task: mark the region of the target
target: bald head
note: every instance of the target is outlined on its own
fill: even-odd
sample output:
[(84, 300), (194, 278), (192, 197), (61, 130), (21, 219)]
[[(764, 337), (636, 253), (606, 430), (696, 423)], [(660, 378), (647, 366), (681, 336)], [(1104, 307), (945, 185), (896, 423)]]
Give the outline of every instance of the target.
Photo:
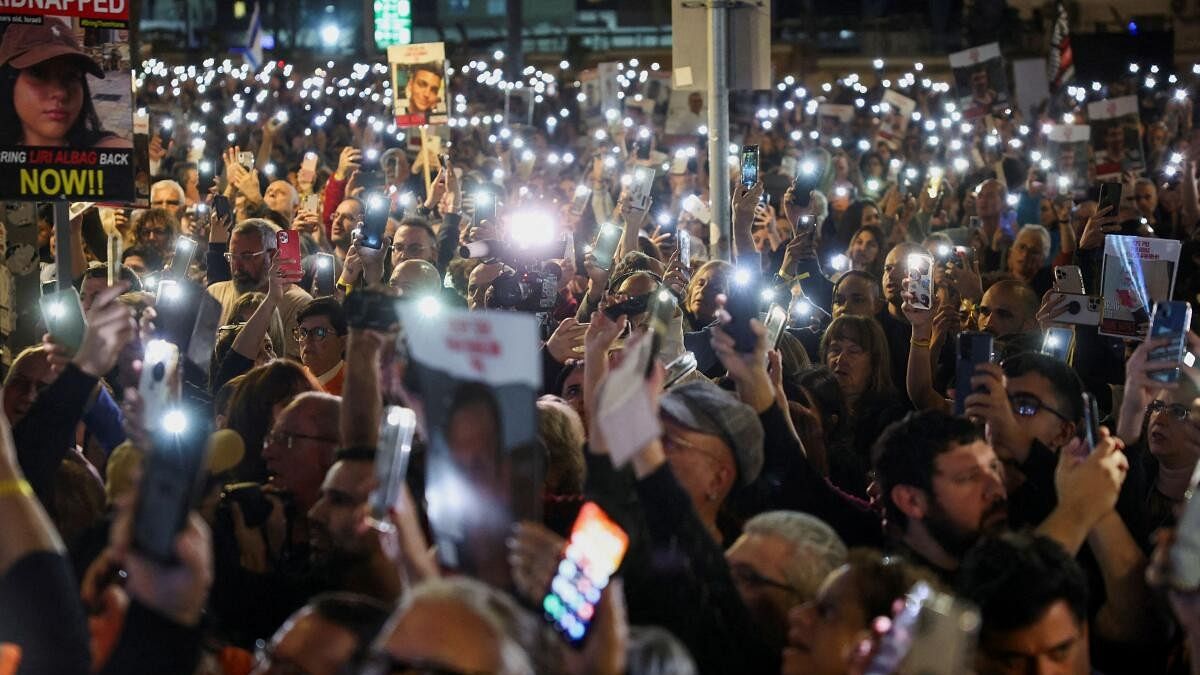
[(997, 337), (1028, 332), (1037, 328), (1036, 316), (1040, 301), (1035, 292), (1027, 285), (1019, 281), (1011, 280), (1003, 280), (992, 285), (984, 295), (979, 307), (981, 329)]
[(299, 203), (299, 195), (291, 184), (283, 180), (277, 180), (270, 183), (263, 195), (264, 202), (268, 208), (283, 215), (290, 221), (295, 215), (295, 211)]
[(408, 296), (423, 293), (436, 293), (440, 287), (441, 279), (435, 266), (424, 260), (413, 259), (402, 262), (394, 269), (389, 282), (392, 287), (400, 290), (403, 296)]

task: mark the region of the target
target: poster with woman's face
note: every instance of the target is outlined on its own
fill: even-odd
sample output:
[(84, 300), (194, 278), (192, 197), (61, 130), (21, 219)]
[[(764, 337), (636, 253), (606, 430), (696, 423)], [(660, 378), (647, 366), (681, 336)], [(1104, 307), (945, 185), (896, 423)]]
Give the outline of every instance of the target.
[(446, 124), (448, 118), (448, 97), (445, 52), (445, 44), (440, 42), (389, 46), (388, 57), (391, 68), (396, 126), (403, 127)]
[(960, 110), (965, 118), (974, 119), (988, 115), (1006, 116), (1010, 110), (1010, 96), (1004, 61), (997, 42), (984, 45), (950, 54), (949, 59), (954, 75)]
[(79, 201), (102, 202), (130, 202), (134, 197), (132, 158), (133, 110), (128, 25), (129, 9), (123, 0), (102, 4), (83, 3), (73, 14), (46, 15), (31, 7), (0, 7), (0, 97), (0, 199), (33, 200), (62, 197)]
[(1112, 178), (1126, 172), (1140, 174), (1145, 171), (1144, 153), (1142, 149), (1137, 96), (1127, 96), (1090, 103), (1088, 107), (1089, 124), (1091, 128), (1091, 139), (1096, 166), (1096, 174), (1099, 179)]

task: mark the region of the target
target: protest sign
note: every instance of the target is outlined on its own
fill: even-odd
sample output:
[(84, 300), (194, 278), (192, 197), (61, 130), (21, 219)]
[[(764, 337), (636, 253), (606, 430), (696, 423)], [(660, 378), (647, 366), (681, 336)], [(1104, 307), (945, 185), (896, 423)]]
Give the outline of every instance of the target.
[(916, 101), (893, 90), (889, 89), (884, 92), (880, 109), (880, 123), (876, 141), (884, 143), (889, 147), (895, 150), (900, 149), (904, 140), (912, 114), (916, 106)]
[(1088, 104), (1088, 114), (1097, 175), (1099, 179), (1118, 177), (1124, 172), (1142, 173), (1145, 169), (1144, 154), (1142, 150), (1137, 96), (1127, 96)]
[(950, 54), (949, 62), (954, 74), (956, 88), (963, 117), (969, 119), (975, 119), (989, 115), (1007, 115), (1010, 108), (1008, 80), (998, 43), (991, 43)]
[(0, 65), (8, 69), (6, 107), (0, 113), (0, 199), (39, 200), (62, 198), (91, 201), (128, 202), (134, 199), (132, 148), (132, 93), (129, 42), (129, 5), (123, 0), (54, 3), (55, 9), (47, 10), (42, 3), (8, 2), (0, 6)]
[[(1085, 125), (1053, 125), (1048, 136), (1048, 156), (1053, 165), (1049, 171), (1060, 177), (1069, 178), (1069, 188), (1076, 188), (1086, 185), (1088, 172), (1088, 143), (1090, 136), (1090, 127)], [(1060, 193), (1071, 191), (1059, 189)]]
[(433, 316), (426, 301), (401, 301), (398, 306), (411, 373), (415, 375), (423, 420), (422, 426), (428, 445), (426, 488), (429, 518), (441, 564), (504, 588), (511, 579), (506, 561), (505, 541), (515, 520), (540, 520), (543, 462), (536, 440), (537, 427), (535, 397), (540, 381), (537, 322), (531, 314), (504, 312), (472, 312), (442, 308)]
[(446, 63), (444, 42), (388, 46), (388, 58), (391, 69), (395, 120), (397, 126), (404, 127), (445, 124), (448, 120)]
[(854, 106), (843, 104), (820, 103), (817, 112), (819, 119), (819, 129), (823, 136), (842, 136), (849, 132), (849, 125), (854, 116)]
[(1101, 334), (1117, 337), (1143, 339), (1147, 332), (1154, 303), (1171, 299), (1182, 243), (1177, 240), (1115, 235), (1106, 235), (1102, 272), (1102, 290), (1103, 306), (1099, 328)]

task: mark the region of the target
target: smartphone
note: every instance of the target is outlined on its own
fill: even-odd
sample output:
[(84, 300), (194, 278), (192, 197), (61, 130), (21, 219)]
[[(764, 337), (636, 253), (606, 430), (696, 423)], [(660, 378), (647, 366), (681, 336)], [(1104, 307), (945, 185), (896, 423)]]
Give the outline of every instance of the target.
[(758, 307), (761, 296), (757, 286), (753, 281), (757, 276), (745, 270), (734, 270), (730, 278), (726, 295), (725, 311), (730, 315), (730, 321), (720, 327), (734, 338), (736, 350), (743, 353), (752, 353), (758, 340), (750, 328), (750, 320), (758, 317)]
[(1063, 294), (1067, 301), (1066, 311), (1058, 316), (1055, 321), (1069, 324), (1094, 326), (1099, 324), (1102, 305), (1101, 298), (1078, 294)]
[(168, 148), (173, 136), (173, 130), (174, 122), (173, 118), (166, 118), (160, 123), (160, 127), (158, 133), (161, 144), (164, 150)]
[(247, 151), (242, 151), (237, 154), (238, 163), (249, 171), (253, 171), (255, 166), (255, 156), (253, 152)]
[(1055, 290), (1065, 293), (1085, 295), (1084, 284), (1081, 269), (1075, 265), (1066, 265), (1064, 266), (1055, 266), (1053, 270), (1054, 282)]
[(135, 507), (132, 532), (133, 546), (148, 558), (165, 565), (175, 565), (178, 561), (175, 552), (177, 537), (186, 525), (190, 510), (198, 497), (207, 460), (208, 426), (197, 409), (175, 407), (165, 413), (172, 424), (158, 428), (151, 433), (152, 445), (142, 461), (142, 477)]
[(571, 647), (581, 647), (586, 639), (603, 591), (623, 560), (629, 542), (627, 534), (595, 502), (586, 502), (580, 510), (556, 573), (542, 602), (545, 618)]
[(1084, 419), (1082, 432), (1089, 454), (1093, 451), (1100, 437), (1099, 430), (1099, 409), (1095, 398), (1090, 392), (1082, 392), (1082, 398)]
[(667, 286), (661, 285), (652, 293), (649, 303), (649, 321), (648, 328), (651, 333), (651, 345), (649, 357), (646, 366), (646, 372), (647, 378), (652, 371), (662, 346), (666, 339), (670, 324), (674, 316), (677, 303), (675, 296)]
[(619, 303), (607, 306), (602, 312), (611, 320), (615, 320), (619, 317), (624, 316), (628, 318), (639, 316), (647, 311), (651, 303), (651, 298), (652, 294), (633, 296)]
[(948, 594), (935, 591), (925, 581), (918, 581), (905, 597), (903, 608), (893, 618), (888, 632), (881, 637), (877, 652), (864, 672), (868, 675), (889, 675), (893, 673), (919, 673), (923, 675), (954, 675), (972, 671), (976, 643), (981, 624), (981, 615), (973, 605)]
[(582, 216), (591, 198), (593, 191), (588, 185), (578, 185), (575, 190), (573, 198), (570, 207), (570, 213), (577, 217)]
[(396, 307), (397, 298), (377, 291), (359, 289), (346, 294), (344, 305), (348, 327), (375, 330), (385, 332), (392, 330), (398, 322)]
[(698, 363), (693, 352), (686, 352), (666, 366), (666, 374), (663, 387), (664, 390), (668, 389), (677, 383), (684, 377), (693, 372), (697, 369)]
[(1103, 182), (1100, 186), (1097, 213), (1110, 206), (1111, 208), (1107, 215), (1111, 217), (1119, 216), (1122, 196), (1122, 184), (1119, 182)]
[(688, 158), (685, 152), (677, 151), (673, 156), (669, 171), (672, 175), (682, 175), (687, 173), (688, 162)]
[(300, 166), (300, 172), (306, 172), (310, 176), (316, 172), (318, 157), (317, 153), (311, 151), (305, 153), (304, 157)]
[(921, 253), (909, 254), (907, 261), (910, 284), (909, 288), (913, 296), (913, 306), (922, 309), (931, 309), (934, 291), (932, 274), (934, 261), (931, 255)]
[(1040, 352), (1068, 364), (1072, 361), (1074, 345), (1074, 329), (1065, 327), (1049, 327), (1044, 335)]
[(759, 176), (759, 168), (760, 150), (758, 145), (743, 145), (741, 151), (741, 182), (744, 187), (748, 188), (752, 187), (758, 182)]
[(303, 208), (311, 213), (320, 214), (320, 196), (316, 194), (310, 194), (305, 199)]
[(176, 239), (171, 266), (166, 275), (172, 279), (185, 279), (197, 248), (195, 240), (184, 236), (180, 236)]
[(335, 275), (336, 267), (334, 255), (326, 253), (317, 253), (314, 259), (313, 290), (314, 297), (324, 297), (333, 295), (335, 288)]
[(768, 309), (765, 320), (765, 326), (768, 349), (774, 349), (778, 344), (778, 342), (787, 323), (788, 313), (784, 308), (777, 304), (773, 303)]
[(597, 234), (595, 243), (591, 252), (597, 266), (607, 271), (611, 270), (615, 253), (622, 236), (623, 228), (610, 223), (601, 225)]
[(231, 218), (232, 214), (232, 205), (228, 197), (221, 195), (215, 195), (212, 199), (212, 206), (213, 214), (220, 219), (227, 220)]
[(123, 250), (123, 240), (120, 234), (114, 232), (110, 232), (107, 237), (107, 285), (111, 287), (117, 284), (120, 279), (121, 261)]
[(953, 260), (953, 264), (960, 269), (974, 269), (975, 261), (975, 254), (974, 249), (968, 246), (956, 246)]
[(679, 258), (678, 258), (680, 267), (685, 270), (690, 270), (691, 266), (691, 234), (685, 229), (678, 229), (677, 235)]
[(643, 166), (635, 168), (631, 182), (628, 189), (627, 197), (632, 208), (642, 210), (648, 209), (650, 204), (652, 187), (656, 170)]
[(1196, 496), (1200, 489), (1197, 484), (1200, 480), (1200, 466), (1198, 464), (1191, 477), (1190, 486), (1185, 495), (1187, 499), (1176, 528), (1176, 539), (1169, 552), (1170, 568), (1170, 583), (1175, 589), (1183, 591), (1193, 591), (1200, 588), (1200, 497)]
[(174, 383), (177, 377), (180, 355), (179, 347), (175, 344), (161, 339), (147, 341), (144, 351), (143, 363), (138, 385), (138, 393), (143, 402), (143, 419), (149, 424), (158, 424), (169, 408), (174, 397)]
[(646, 138), (638, 141), (635, 145), (635, 155), (638, 160), (649, 160), (652, 150), (650, 138)]
[(389, 531), (393, 529), (388, 516), (391, 509), (398, 505), (405, 482), (416, 424), (416, 418), (413, 410), (390, 404), (384, 408), (379, 427), (377, 450), (375, 460), (375, 470), (378, 487), (369, 495), (370, 514), (369, 521), (372, 526), (382, 531)]
[(994, 357), (993, 337), (990, 333), (976, 332), (963, 332), (958, 335), (957, 346), (955, 400), (955, 414), (961, 416), (965, 414), (965, 399), (974, 392), (971, 382), (978, 365), (992, 362)]
[(67, 288), (44, 294), (40, 299), (40, 306), (47, 331), (56, 343), (64, 347), (70, 357), (80, 349), (87, 325), (78, 292), (72, 285)]
[(286, 277), (293, 278), (302, 275), (300, 237), (295, 230), (281, 230), (276, 233), (277, 250), (276, 254), (279, 258), (279, 270)]
[[(1191, 325), (1192, 311), (1190, 303), (1182, 301), (1167, 301), (1155, 303), (1148, 339), (1167, 338), (1171, 341), (1168, 345), (1150, 350), (1147, 361), (1163, 361), (1183, 363), (1186, 353), (1186, 336)], [(1171, 383), (1179, 381), (1181, 370), (1177, 367), (1168, 369), (1153, 371), (1147, 374), (1151, 379), (1164, 383)]]
[(496, 196), (490, 190), (479, 190), (473, 194), (472, 199), (473, 203), (474, 223), (477, 227), (483, 221), (495, 222), (498, 206)]
[[(932, 166), (928, 168), (927, 177), (928, 184), (927, 191), (928, 198), (936, 199), (940, 196), (942, 187), (942, 181), (945, 172), (943, 168), (936, 166)], [(932, 212), (936, 213), (936, 209)]]
[(380, 191), (373, 191), (365, 198), (360, 242), (363, 246), (373, 249), (382, 249), (387, 225), (390, 203), (389, 198)]

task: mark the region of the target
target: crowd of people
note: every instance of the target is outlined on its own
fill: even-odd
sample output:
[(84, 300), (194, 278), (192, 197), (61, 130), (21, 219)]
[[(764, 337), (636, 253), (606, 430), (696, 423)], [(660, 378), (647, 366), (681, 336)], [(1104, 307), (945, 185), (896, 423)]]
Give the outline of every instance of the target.
[[(1177, 531), (1200, 458), (1200, 370), (1154, 356), (1168, 339), (1124, 340), (1060, 320), (1067, 308), (1053, 267), (1077, 265), (1086, 289), (1099, 296), (1104, 239), (1129, 233), (1183, 242), (1171, 298), (1195, 304), (1200, 290), (1200, 203), (1188, 84), (1171, 75), (1176, 90), (1131, 77), (1062, 93), (1039, 110), (963, 119), (947, 86), (913, 72), (846, 77), (809, 91), (789, 77), (734, 127), (736, 143), (759, 146), (758, 178), (743, 182), (741, 162), (712, 157), (704, 132), (670, 134), (636, 61), (620, 64), (624, 112), (602, 110), (563, 72), (531, 69), (518, 89), (480, 59), (452, 70), (448, 137), (391, 125), (386, 67), (328, 65), (310, 74), (278, 62), (258, 71), (206, 62), (203, 68), (145, 64), (137, 79), (139, 101), (151, 114), (149, 209), (92, 209), (65, 225), (71, 266), (57, 265), (52, 210), (41, 210), (43, 281), (69, 267), (87, 319), (82, 338), (70, 346), (50, 329), (40, 344), (18, 345), (4, 379), (0, 461), (0, 673), (497, 673), (910, 673), (881, 664), (905, 640), (892, 629), (915, 587), (959, 599), (979, 620), (911, 639), (913, 653), (974, 655), (937, 673), (1200, 673), (1200, 589), (1196, 588), (1195, 532)], [(402, 329), (361, 307), (368, 293), (476, 312), (532, 312), (542, 328), (536, 428), (543, 451), (542, 521), (511, 522), (504, 580), (460, 575), (432, 548), (424, 477), (429, 438), (417, 437), (402, 494), (382, 525), (371, 520), (382, 405), (423, 406), (405, 380)], [(206, 431), (192, 506), (167, 552), (145, 550), (154, 507), (191, 486), (147, 483), (164, 453), (146, 383), (176, 290), (203, 287), (220, 320), (188, 331), (170, 393)], [(1094, 173), (1075, 182), (1048, 178), (1046, 124), (1083, 119), (1087, 100), (1138, 94), (1147, 162), (1143, 175), (1126, 174), (1119, 207), (1100, 209)], [(555, 634), (543, 605), (578, 511), (595, 503), (628, 535), (628, 554), (597, 602), (587, 640), (574, 646)], [(597, 399), (645, 331), (661, 330), (661, 347), (642, 394), (661, 430), (619, 467), (608, 455), (625, 431), (599, 422)], [(745, 284), (789, 316), (773, 343), (762, 321), (750, 321), (748, 342), (733, 335), (728, 297)], [(917, 105), (901, 138), (877, 141), (885, 90), (905, 92)], [(959, 333), (990, 334), (997, 358), (957, 374)], [(679, 307), (665, 327), (655, 327), (638, 301), (667, 289)], [(932, 297), (919, 297), (907, 264), (912, 254), (933, 256)], [(1067, 358), (1042, 352), (1045, 330), (1066, 326), (1074, 333)], [(709, 205), (710, 172), (729, 177), (732, 205)], [(664, 367), (690, 352), (696, 367), (664, 389)], [(380, 199), (389, 213), (378, 247), (365, 226)], [(851, 119), (835, 124), (818, 112), (822, 103), (851, 105)], [(611, 266), (596, 235), (611, 224), (620, 232)], [(297, 267), (281, 251), (280, 231), (300, 237)], [(1097, 402), (1102, 425), (1091, 438), (1085, 394)], [(637, 194), (637, 171), (655, 171), (648, 200)], [(121, 260), (107, 259), (106, 233), (125, 241)], [(530, 239), (544, 247), (534, 260), (513, 253)], [(1187, 351), (1200, 354), (1200, 337), (1188, 326)], [(478, 421), (453, 416), (467, 434)]]

